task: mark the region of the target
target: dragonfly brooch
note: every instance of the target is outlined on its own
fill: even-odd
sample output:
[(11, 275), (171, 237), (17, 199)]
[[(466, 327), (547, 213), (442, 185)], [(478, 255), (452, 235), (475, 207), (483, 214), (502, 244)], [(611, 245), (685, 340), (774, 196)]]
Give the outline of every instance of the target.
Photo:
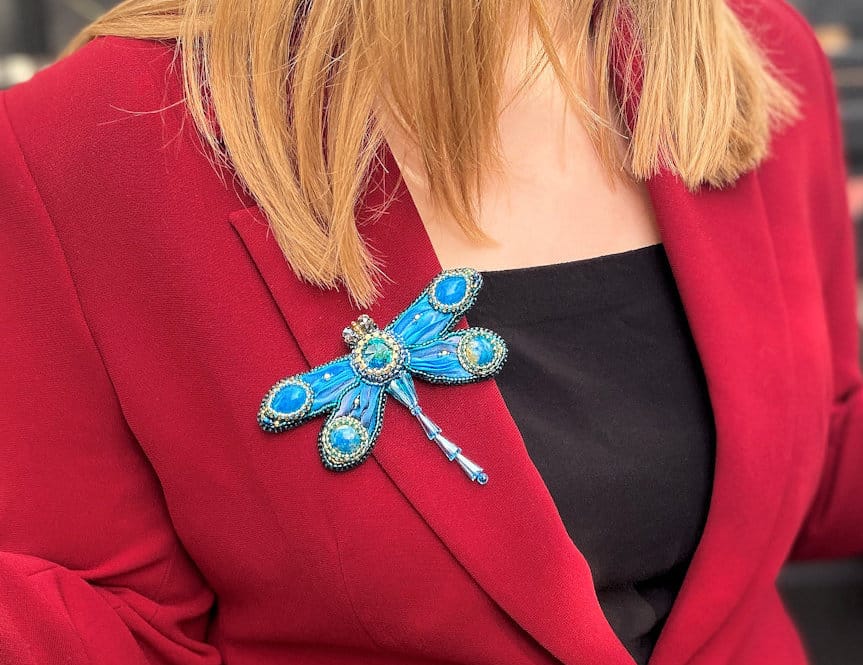
[(419, 422), (428, 439), (433, 440), (450, 461), (456, 461), (470, 479), (484, 485), (489, 477), (480, 466), (463, 455), (460, 447), (443, 435), (441, 428), (424, 413), (419, 404), (413, 376), (435, 384), (457, 385), (488, 378), (499, 371), (508, 355), (504, 339), (492, 331), (478, 326), (452, 330), (460, 318), (473, 304), (482, 283), (482, 275), (474, 269), (460, 268), (440, 272), (413, 302), (387, 326), (381, 330), (367, 314), (361, 315), (342, 331), (343, 339), (350, 349), (346, 355), (301, 373), (281, 379), (264, 395), (257, 417), (260, 427), (269, 432), (282, 432), (320, 415), (328, 414), (318, 437), (318, 448), (324, 467), (334, 471), (345, 471), (360, 465), (371, 453), (381, 429), (387, 396), (391, 396), (407, 408)]

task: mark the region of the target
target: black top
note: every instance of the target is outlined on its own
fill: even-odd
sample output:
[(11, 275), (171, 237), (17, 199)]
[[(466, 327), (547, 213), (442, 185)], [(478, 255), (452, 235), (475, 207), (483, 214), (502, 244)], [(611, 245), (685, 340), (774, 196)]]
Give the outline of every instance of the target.
[(470, 325), (487, 327), (499, 333), (509, 345), (509, 358), (496, 379), (504, 399), (522, 435), (529, 454), (545, 482), (569, 534), (590, 565), (599, 601), (612, 628), (639, 664), (647, 662), (702, 533), (712, 487), (715, 434), (713, 416), (700, 362), (662, 243), (614, 254), (546, 266), (483, 272), (484, 284), (467, 318)]

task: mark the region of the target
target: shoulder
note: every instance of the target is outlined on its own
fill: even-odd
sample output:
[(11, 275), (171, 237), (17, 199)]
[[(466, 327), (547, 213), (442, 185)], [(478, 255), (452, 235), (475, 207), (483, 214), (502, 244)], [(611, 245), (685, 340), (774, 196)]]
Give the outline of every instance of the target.
[(786, 126), (776, 128), (768, 158), (758, 169), (762, 193), (768, 202), (787, 201), (792, 194), (813, 225), (841, 228), (847, 224), (843, 135), (836, 89), (830, 62), (806, 19), (785, 0), (728, 0), (730, 6), (761, 48), (769, 63), (796, 96), (799, 108), (799, 117)]
[(824, 66), (827, 60), (812, 27), (804, 16), (786, 0), (726, 0), (728, 5), (737, 16), (755, 40), (762, 48), (771, 64), (782, 72), (792, 77), (822, 79), (824, 72)]
[(166, 146), (179, 137), (184, 126), (182, 108), (182, 78), (173, 43), (110, 37), (100, 37), (36, 74), (32, 79), (0, 93), (0, 130), (9, 134), (5, 139), (17, 145), (31, 179), (50, 207), (50, 199), (72, 193), (83, 199), (111, 193), (125, 182), (119, 175), (137, 173), (142, 187), (159, 173), (158, 165)]
[(730, 7), (737, 15), (749, 33), (761, 49), (770, 65), (796, 95), (800, 104), (800, 129), (811, 134), (813, 127), (829, 128), (836, 123), (837, 109), (835, 88), (830, 63), (818, 40), (812, 27), (801, 13), (785, 0), (727, 0)]
[(176, 53), (173, 43), (115, 37), (98, 37), (68, 56), (55, 62), (39, 72), (28, 81), (5, 91), (6, 107), (15, 128), (25, 135), (32, 128), (38, 127), (41, 131), (92, 125), (117, 119), (119, 111), (147, 110), (163, 102), (167, 85), (180, 83), (178, 62), (176, 76), (171, 76)]
[(142, 228), (161, 228), (165, 219), (181, 218), (197, 203), (238, 207), (247, 201), (240, 187), (221, 168), (206, 147), (185, 106), (182, 67), (174, 41), (156, 41), (102, 36), (39, 72), (31, 80), (0, 92), (0, 143), (14, 148), (14, 158), (0, 153), (0, 193), (15, 193), (24, 182), (34, 198), (48, 211), (62, 240), (70, 241), (78, 234), (88, 235), (80, 241), (94, 244), (107, 225), (126, 225), (128, 234), (139, 233)]
[(180, 82), (179, 74), (171, 76), (175, 48), (169, 43), (113, 37), (99, 37), (74, 53), (39, 72), (30, 80), (4, 92), (5, 109), (12, 127), (24, 148), (38, 148), (41, 143), (50, 143), (54, 150), (73, 146), (78, 141), (98, 141), (99, 137), (109, 134), (108, 125), (158, 110), (165, 104)]
[[(227, 213), (247, 204), (240, 185), (212, 159), (185, 107), (181, 64), (172, 43), (109, 37), (100, 38), (41, 71), (32, 80), (0, 93), (0, 183), (0, 195), (12, 210), (43, 211), (68, 255), (74, 278), (81, 284), (85, 275), (95, 275), (97, 265), (111, 261), (124, 265), (143, 260), (157, 261), (162, 252), (183, 252), (200, 237), (200, 220), (228, 233)], [(162, 260), (177, 262), (176, 256), (165, 256)]]

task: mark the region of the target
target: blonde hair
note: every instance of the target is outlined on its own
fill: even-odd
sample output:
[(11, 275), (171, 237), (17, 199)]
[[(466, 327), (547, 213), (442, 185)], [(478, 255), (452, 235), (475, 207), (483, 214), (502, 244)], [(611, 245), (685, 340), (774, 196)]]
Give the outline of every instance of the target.
[[(500, 75), (517, 19), (526, 10), (531, 32), (541, 39), (543, 57), (527, 73), (524, 84), (549, 64), (577, 110), (603, 163), (612, 175), (623, 169), (636, 179), (647, 179), (663, 167), (679, 175), (691, 190), (703, 184), (723, 187), (754, 167), (767, 155), (771, 131), (795, 115), (795, 98), (724, 0), (560, 0), (553, 22), (541, 0), (125, 0), (82, 31), (67, 47), (64, 56), (100, 34), (173, 41), (181, 52), (187, 108), (217, 161), (230, 166), (266, 215), (276, 239), (297, 276), (328, 289), (343, 283), (356, 304), (367, 307), (377, 296), (381, 272), (356, 226), (355, 211), (383, 143), (379, 102), (418, 147), (432, 199), (444, 205), (470, 238), (484, 238), (476, 217), (476, 202), (482, 170), (499, 161), (496, 118), (501, 100)], [(622, 164), (614, 145), (617, 126), (628, 131), (628, 154)], [(555, 34), (566, 34), (565, 52), (572, 54), (572, 72), (565, 71)], [(594, 106), (582, 92), (593, 83), (599, 93)], [(598, 66), (587, 66), (588, 48)]]

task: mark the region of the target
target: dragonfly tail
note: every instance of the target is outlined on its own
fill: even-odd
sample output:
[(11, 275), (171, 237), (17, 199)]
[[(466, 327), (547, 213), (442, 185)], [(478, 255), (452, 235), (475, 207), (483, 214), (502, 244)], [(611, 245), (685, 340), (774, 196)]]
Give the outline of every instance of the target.
[(388, 391), (400, 402), (409, 409), (411, 413), (419, 422), (429, 440), (433, 441), (446, 456), (448, 460), (457, 462), (469, 479), (483, 485), (488, 482), (488, 475), (480, 466), (462, 454), (460, 447), (442, 434), (442, 429), (423, 412), (419, 404), (409, 375), (405, 374), (390, 382)]
[(488, 477), (484, 470), (477, 464), (462, 454), (461, 448), (442, 434), (442, 429), (424, 413), (418, 405), (412, 409), (413, 414), (419, 421), (428, 438), (436, 443), (439, 448), (446, 456), (449, 461), (456, 461), (470, 480), (483, 484), (487, 483)]

